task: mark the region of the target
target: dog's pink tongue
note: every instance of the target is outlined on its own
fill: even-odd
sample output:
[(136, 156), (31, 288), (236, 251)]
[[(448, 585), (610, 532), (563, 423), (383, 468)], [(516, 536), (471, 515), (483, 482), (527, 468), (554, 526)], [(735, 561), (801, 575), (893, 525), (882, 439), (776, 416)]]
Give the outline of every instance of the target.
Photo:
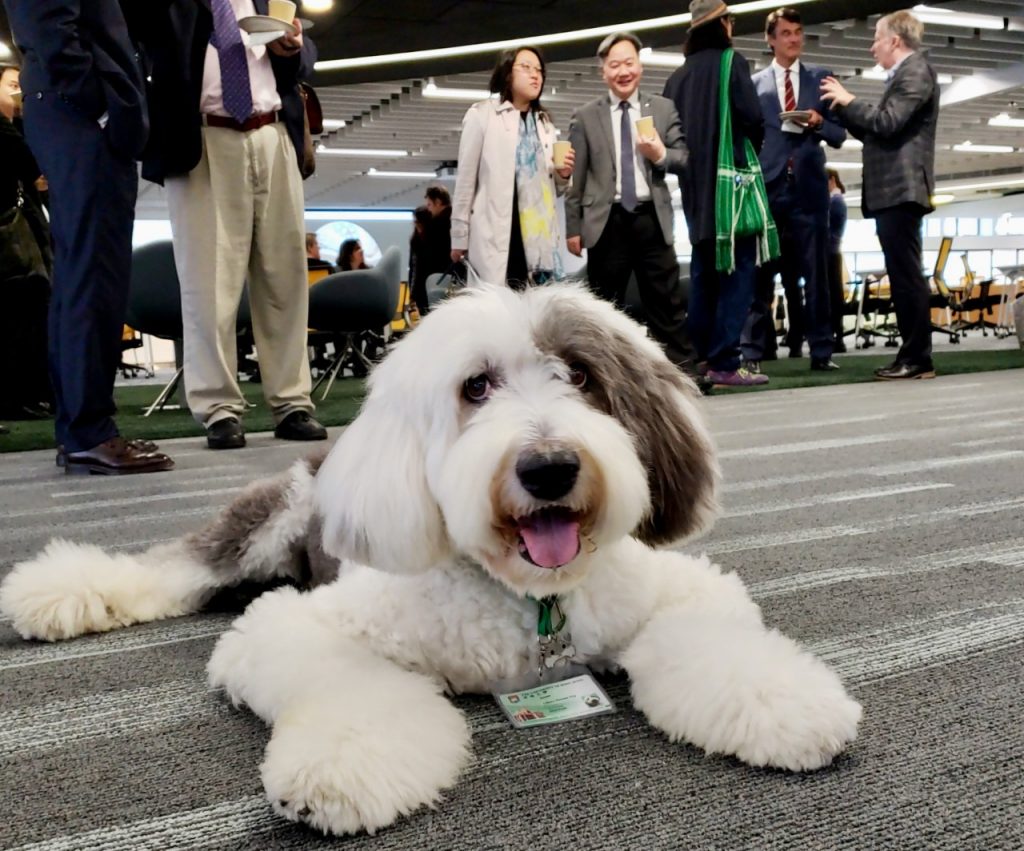
[(546, 568), (556, 568), (571, 562), (580, 550), (579, 529), (579, 522), (567, 516), (544, 512), (520, 520), (520, 533), (530, 558), (536, 565)]

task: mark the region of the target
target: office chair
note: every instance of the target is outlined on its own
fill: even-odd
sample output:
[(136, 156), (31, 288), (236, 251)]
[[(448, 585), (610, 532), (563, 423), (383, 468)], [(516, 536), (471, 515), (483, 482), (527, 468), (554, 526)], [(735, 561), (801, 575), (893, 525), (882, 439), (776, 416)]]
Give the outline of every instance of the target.
[(336, 345), (333, 360), (314, 385), (314, 392), (326, 381), (327, 385), (320, 400), (325, 399), (343, 368), (349, 364), (354, 371), (372, 368), (373, 362), (363, 351), (361, 343), (383, 347), (391, 337), (391, 323), (400, 306), (401, 250), (392, 245), (385, 251), (381, 260), (375, 268), (340, 272), (330, 275), (313, 285), (310, 290), (309, 326), (315, 329), (314, 335), (330, 335)]

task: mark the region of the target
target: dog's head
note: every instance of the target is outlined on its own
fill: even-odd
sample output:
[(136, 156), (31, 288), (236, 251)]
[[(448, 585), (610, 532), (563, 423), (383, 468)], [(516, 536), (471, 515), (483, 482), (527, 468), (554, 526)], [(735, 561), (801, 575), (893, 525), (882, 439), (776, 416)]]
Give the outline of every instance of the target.
[(717, 470), (712, 447), (695, 406), (696, 390), (633, 320), (574, 285), (555, 285), (517, 293), (505, 288), (484, 288), (460, 294), (429, 315), (374, 371), (362, 411), (337, 442), (318, 474), (317, 497), (327, 553), (393, 571), (423, 570), (445, 559), (470, 558), (515, 591), (540, 596), (566, 591), (580, 580), (603, 546), (630, 534), (652, 545), (675, 542), (701, 529), (712, 518)]

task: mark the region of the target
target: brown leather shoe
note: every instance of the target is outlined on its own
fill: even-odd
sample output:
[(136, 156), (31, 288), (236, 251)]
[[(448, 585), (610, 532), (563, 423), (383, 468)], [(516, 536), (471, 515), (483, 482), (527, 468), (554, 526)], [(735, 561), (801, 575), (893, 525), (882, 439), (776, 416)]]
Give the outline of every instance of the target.
[[(158, 447), (156, 443), (147, 439), (130, 439), (126, 441), (128, 444), (141, 452), (148, 453), (154, 453), (158, 451)], [(65, 467), (67, 452), (63, 445), (58, 445), (55, 462), (57, 467)]]
[(87, 451), (64, 453), (63, 457), (65, 474), (74, 474), (122, 475), (155, 472), (173, 469), (174, 463), (171, 458), (155, 449), (148, 451), (145, 447), (149, 442), (144, 443), (126, 440), (120, 436), (116, 436)]

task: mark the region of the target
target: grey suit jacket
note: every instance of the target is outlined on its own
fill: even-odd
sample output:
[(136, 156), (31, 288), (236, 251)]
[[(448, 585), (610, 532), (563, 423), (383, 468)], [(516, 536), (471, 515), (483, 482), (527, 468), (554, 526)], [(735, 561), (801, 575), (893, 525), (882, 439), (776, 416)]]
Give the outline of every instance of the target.
[[(565, 203), (567, 236), (582, 236), (583, 245), (588, 248), (596, 244), (606, 226), (614, 199), (619, 156), (615, 148), (608, 95), (603, 95), (575, 111), (570, 124), (570, 139), (575, 152), (575, 163), (571, 186), (567, 192)], [(646, 95), (640, 92), (641, 115), (653, 117), (656, 130), (666, 147), (666, 160), (657, 167), (641, 156), (657, 216), (666, 244), (673, 245), (673, 214), (670, 193), (665, 181), (666, 172), (682, 173), (686, 165), (688, 154), (678, 114), (672, 102), (660, 95)]]
[(865, 216), (871, 216), (880, 211), (903, 203), (915, 203), (928, 212), (934, 209), (931, 199), (934, 189), (934, 158), (940, 93), (935, 72), (922, 54), (914, 52), (899, 65), (880, 102), (875, 106), (856, 98), (847, 106), (838, 108), (839, 118), (852, 135), (864, 142), (862, 208)]

